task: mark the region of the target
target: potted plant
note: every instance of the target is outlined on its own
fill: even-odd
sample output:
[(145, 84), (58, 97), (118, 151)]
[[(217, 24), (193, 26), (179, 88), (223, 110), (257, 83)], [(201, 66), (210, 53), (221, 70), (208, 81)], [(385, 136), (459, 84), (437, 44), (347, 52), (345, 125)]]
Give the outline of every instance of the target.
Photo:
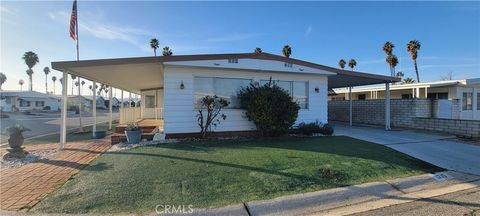
[(17, 125), (12, 126), (6, 128), (4, 133), (9, 136), (8, 143), (11, 149), (8, 149), (9, 153), (3, 156), (5, 157), (3, 158), (10, 157), (24, 158), (26, 154), (29, 154), (27, 152), (23, 150), (22, 146), (24, 142), (23, 132), (31, 130), (29, 129), (17, 124)]
[(127, 138), (128, 143), (139, 143), (141, 140), (142, 132), (138, 125), (134, 124), (128, 124), (126, 128), (125, 129), (125, 134)]

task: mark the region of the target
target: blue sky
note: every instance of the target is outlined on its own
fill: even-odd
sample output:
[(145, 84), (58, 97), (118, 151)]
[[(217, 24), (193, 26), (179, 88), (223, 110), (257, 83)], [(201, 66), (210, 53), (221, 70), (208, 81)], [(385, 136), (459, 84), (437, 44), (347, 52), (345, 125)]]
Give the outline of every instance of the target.
[[(266, 53), (281, 54), (282, 45), (289, 44), (293, 50), (292, 57), (336, 67), (339, 59), (355, 58), (358, 62), (356, 70), (387, 75), (389, 70), (385, 60), (385, 54), (381, 49), (384, 41), (392, 41), (396, 46), (393, 52), (401, 59), (397, 69), (404, 72), (408, 77), (414, 77), (413, 64), (406, 50), (406, 43), (414, 38), (422, 42), (422, 47), (419, 52), (418, 63), (422, 81), (438, 80), (451, 71), (455, 79), (480, 77), (480, 2), (158, 2), (154, 1), (138, 2), (118, 1), (96, 2), (79, 0), (80, 42), (80, 58), (85, 59), (146, 56), (154, 55), (147, 42), (153, 37), (159, 38), (160, 46), (170, 46), (175, 54), (221, 53), (252, 52), (255, 47), (261, 47)], [(72, 1), (48, 2), (18, 2), (0, 1), (0, 31), (0, 70), (8, 76), (4, 89), (19, 89), (18, 80), (23, 79), (27, 82), (26, 67), (21, 59), (22, 53), (32, 50), (40, 56), (40, 64), (34, 68), (34, 89), (44, 91), (44, 75), (42, 69), (52, 61), (75, 60), (75, 42), (69, 38), (68, 25)], [(55, 72), (50, 74), (59, 77), (61, 73)], [(61, 89), (57, 82), (57, 93)]]

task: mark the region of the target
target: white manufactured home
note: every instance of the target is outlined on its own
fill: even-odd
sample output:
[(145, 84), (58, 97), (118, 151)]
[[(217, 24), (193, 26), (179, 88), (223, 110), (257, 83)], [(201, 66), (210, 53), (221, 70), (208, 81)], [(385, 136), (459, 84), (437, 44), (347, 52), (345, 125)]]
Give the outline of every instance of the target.
[(327, 97), (329, 89), (334, 88), (374, 84), (387, 84), (399, 81), (398, 78), (359, 72), (346, 71), (309, 62), (266, 53), (242, 53), (240, 54), (217, 54), (149, 57), (92, 60), (61, 62), (53, 62), (52, 67), (66, 74), (70, 73), (96, 82), (100, 82), (125, 91), (140, 95), (141, 107), (124, 107), (120, 109), (122, 123), (134, 122), (143, 119), (154, 119), (161, 121), (162, 129), (166, 135), (173, 135), (195, 133), (200, 132), (196, 120), (198, 98), (207, 95), (217, 95), (231, 102), (224, 111), (228, 118), (213, 130), (217, 132), (239, 132), (255, 130), (255, 125), (244, 117), (244, 110), (240, 109), (236, 95), (239, 89), (253, 83), (264, 83), (271, 79), (290, 93), (293, 98), (301, 107), (298, 118), (296, 123), (320, 121), (327, 123)]
[(53, 96), (46, 94), (34, 91), (0, 91), (0, 106), (2, 111), (9, 112), (13, 112), (18, 111), (22, 112), (26, 111), (43, 110), (49, 110), (58, 111), (59, 107), (59, 100)]

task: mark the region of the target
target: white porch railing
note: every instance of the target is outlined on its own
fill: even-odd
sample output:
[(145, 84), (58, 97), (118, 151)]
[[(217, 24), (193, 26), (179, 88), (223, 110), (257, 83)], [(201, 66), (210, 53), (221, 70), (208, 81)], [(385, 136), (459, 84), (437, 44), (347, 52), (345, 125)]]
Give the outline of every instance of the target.
[(161, 120), (165, 119), (163, 117), (163, 108), (155, 108), (155, 119), (157, 120)]
[(129, 108), (120, 108), (120, 124), (125, 124), (134, 122), (142, 118), (141, 108), (139, 107), (133, 107)]

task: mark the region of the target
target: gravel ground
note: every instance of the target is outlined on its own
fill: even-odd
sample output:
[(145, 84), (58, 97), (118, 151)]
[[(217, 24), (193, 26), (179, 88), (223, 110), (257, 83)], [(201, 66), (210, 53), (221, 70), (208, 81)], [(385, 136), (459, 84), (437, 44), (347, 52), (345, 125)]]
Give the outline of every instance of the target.
[(31, 152), (29, 152), (25, 158), (21, 159), (13, 158), (9, 158), (6, 160), (0, 159), (0, 164), (2, 168), (10, 168), (22, 166), (27, 164), (32, 163), (39, 161), (43, 159), (46, 159), (57, 153), (57, 150), (51, 149), (49, 150), (42, 150)]

